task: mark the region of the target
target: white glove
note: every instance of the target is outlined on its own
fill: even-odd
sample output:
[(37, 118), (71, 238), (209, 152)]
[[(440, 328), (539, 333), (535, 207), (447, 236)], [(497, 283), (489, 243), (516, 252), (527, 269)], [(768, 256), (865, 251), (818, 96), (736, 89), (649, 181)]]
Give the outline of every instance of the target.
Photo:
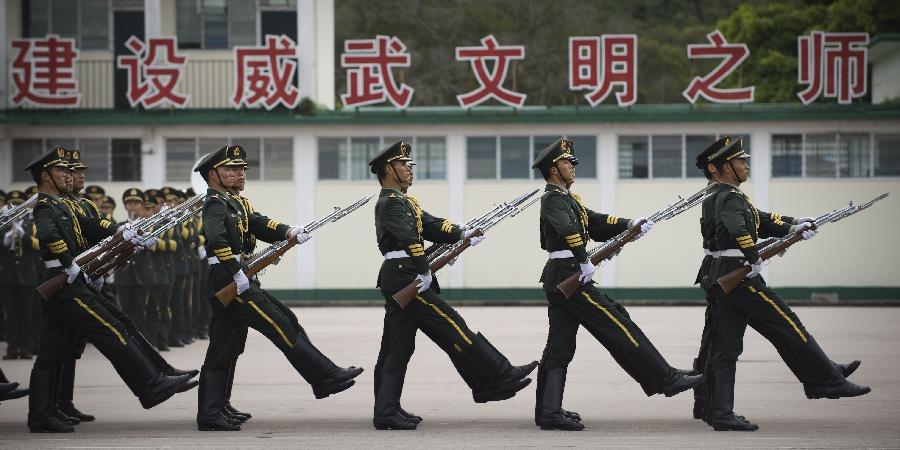
[(128, 222), (125, 223), (116, 230), (122, 233), (122, 237), (124, 241), (131, 241), (133, 244), (134, 242), (135, 233)]
[(429, 270), (424, 274), (417, 275), (415, 279), (420, 282), (416, 285), (418, 289), (418, 294), (428, 290), (433, 280), (432, 274), (430, 270)]
[(816, 219), (812, 217), (798, 217), (800, 218), (795, 218), (793, 222), (792, 223), (796, 225), (803, 224), (804, 222), (808, 222), (810, 223), (812, 222)]
[(20, 239), (24, 237), (25, 233), (25, 231), (20, 222), (14, 222), (12, 231), (15, 231), (16, 234)]
[(580, 274), (579, 278), (580, 284), (585, 284), (591, 281), (594, 274), (596, 270), (596, 268), (588, 259), (587, 262), (580, 263), (581, 276)]
[(763, 261), (760, 257), (754, 264), (749, 264), (752, 270), (747, 274), (746, 278), (752, 278), (758, 275), (765, 265)]
[(250, 284), (249, 280), (245, 274), (243, 270), (238, 271), (233, 277), (233, 278), (237, 286), (237, 294), (239, 295), (246, 291), (250, 288)]
[(467, 230), (464, 233), (464, 239), (470, 239), (470, 246), (474, 247), (474, 246), (478, 245), (481, 241), (483, 241), (485, 236), (481, 235), (482, 236), (472, 236), (479, 229), (477, 228), (473, 229)]
[[(803, 231), (802, 230), (801, 235), (804, 240), (809, 240), (817, 234), (817, 231), (812, 229), (807, 229)], [(803, 222), (795, 226), (799, 228), (810, 227), (812, 223), (808, 222)]]
[(297, 234), (297, 238), (298, 244), (302, 244), (311, 239), (311, 235), (305, 232), (300, 232), (302, 233)]
[(101, 276), (93, 280), (91, 280), (90, 284), (95, 287), (98, 291), (102, 289), (104, 282), (105, 281), (103, 276)]
[[(635, 237), (635, 241), (639, 239), (649, 232), (652, 228), (655, 223), (651, 220), (646, 220), (641, 226), (641, 232)], [(637, 219), (634, 219), (634, 223), (639, 222), (646, 219), (642, 217)]]
[(297, 225), (292, 225), (288, 230), (287, 234), (287, 238), (289, 239), (293, 238), (299, 234), (306, 234), (306, 230), (302, 227)]
[(81, 272), (81, 269), (74, 260), (69, 267), (65, 269), (65, 273), (69, 276), (67, 280), (68, 284), (72, 284), (76, 280), (78, 276)]
[(8, 248), (12, 250), (14, 239), (15, 241), (15, 230), (11, 230), (4, 234), (3, 241), (3, 245)]
[(207, 258), (207, 254), (204, 246), (200, 246), (198, 249), (198, 254), (200, 259), (205, 259)]
[(157, 244), (157, 238), (150, 236), (142, 236), (134, 235), (131, 239), (132, 244), (133, 244), (137, 247), (150, 248)]

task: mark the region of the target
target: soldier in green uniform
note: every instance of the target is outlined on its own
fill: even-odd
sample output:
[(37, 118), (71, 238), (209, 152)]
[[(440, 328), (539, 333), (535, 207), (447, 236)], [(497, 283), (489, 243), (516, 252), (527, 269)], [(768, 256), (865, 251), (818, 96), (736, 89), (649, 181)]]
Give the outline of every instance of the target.
[[(835, 398), (861, 396), (871, 391), (869, 387), (857, 385), (846, 380), (839, 367), (830, 360), (796, 315), (766, 283), (759, 274), (763, 267), (763, 262), (754, 245), (762, 233), (760, 213), (738, 187), (749, 178), (748, 153), (743, 150), (741, 139), (725, 140), (722, 146), (706, 158), (719, 174), (723, 189), (717, 191), (714, 198), (715, 241), (718, 257), (713, 260), (709, 270), (710, 283), (738, 268), (749, 264), (751, 271), (739, 286), (727, 295), (716, 283), (712, 288), (716, 306), (713, 310), (712, 330), (707, 367), (710, 383), (707, 415), (711, 426), (716, 430), (755, 431), (759, 426), (733, 413), (736, 362), (742, 351), (743, 334), (748, 323), (754, 324), (754, 328), (775, 346), (802, 383), (809, 398)], [(815, 234), (814, 230), (803, 231), (803, 239), (811, 239)]]
[[(202, 217), (198, 215), (193, 218), (194, 234), (193, 241), (195, 256), (195, 281), (193, 290), (192, 315), (192, 328), (196, 337), (200, 339), (208, 339), (207, 327), (209, 319), (209, 303), (205, 301), (206, 285), (206, 281), (208, 274), (208, 267), (206, 251), (204, 246), (205, 240), (202, 228)], [(194, 197), (196, 194), (192, 187), (186, 191), (188, 198)]]
[[(92, 244), (117, 232), (109, 221), (76, 214), (61, 198), (72, 190), (73, 184), (65, 149), (57, 148), (26, 167), (39, 187), (39, 197), (34, 210), (42, 257), (48, 270), (46, 275), (49, 279), (64, 272), (69, 283), (50, 299), (42, 302), (45, 319), (40, 349), (31, 374), (28, 425), (31, 432), (73, 432), (72, 426), (58, 419), (57, 397), (63, 364), (74, 359), (78, 338), (83, 335), (102, 352), (145, 408), (150, 408), (166, 400), (184, 387), (190, 380), (190, 375), (166, 376), (142, 350), (141, 345), (122, 323), (100, 302), (97, 287), (99, 280), (86, 280), (74, 258)], [(122, 226), (123, 238), (139, 244), (141, 240), (126, 226)]]
[[(183, 227), (181, 223), (168, 234), (173, 245), (170, 249), (174, 280), (170, 288), (170, 298), (171, 318), (168, 336), (169, 346), (181, 347), (190, 343), (191, 339), (185, 330), (185, 321), (188, 320), (187, 313), (191, 301), (190, 288), (188, 277), (189, 271)], [(160, 188), (160, 194), (165, 202), (170, 207), (174, 207), (183, 202), (180, 191), (168, 186)]]
[(102, 217), (114, 223), (117, 223), (114, 219), (114, 213), (117, 205), (115, 201), (111, 196), (105, 195), (102, 201), (98, 207), (100, 211)]
[[(168, 300), (170, 296), (170, 282), (166, 267), (167, 239), (161, 237), (157, 240), (157, 244), (151, 248), (148, 257), (152, 267), (152, 271), (148, 281), (151, 286), (145, 315), (147, 322), (148, 336), (153, 344), (161, 351), (170, 351), (168, 344), (166, 320), (169, 316)], [(145, 202), (144, 217), (150, 217), (162, 208), (158, 196), (158, 190), (149, 189), (144, 192)]]
[[(153, 268), (150, 264), (150, 252), (141, 252), (133, 257), (133, 262), (115, 273), (115, 285), (118, 298), (122, 306), (122, 310), (133, 320), (137, 328), (146, 336), (153, 336), (148, 329), (146, 318), (146, 311)], [(144, 209), (144, 200), (143, 193), (140, 189), (132, 187), (127, 189), (123, 192), (122, 201), (127, 213), (126, 223), (133, 224), (142, 217)]]
[[(375, 399), (373, 425), (378, 429), (415, 429), (421, 418), (404, 410), (399, 404), (407, 366), (413, 353), (416, 332), (420, 329), (446, 353), (471, 389), (476, 403), (509, 399), (531, 382), (527, 375), (536, 368), (537, 362), (515, 367), (481, 334), (470, 330), (461, 316), (439, 297), (439, 288), (430, 271), (424, 252), (424, 239), (439, 243), (452, 243), (472, 237), (471, 244), (476, 246), (482, 238), (471, 236), (476, 230), (467, 230), (448, 220), (435, 217), (424, 211), (416, 199), (405, 193), (412, 181), (410, 145), (401, 140), (381, 151), (369, 163), (371, 172), (376, 174), (382, 187), (375, 209), (375, 224), (378, 247), (385, 259), (378, 276), (377, 284), (386, 300), (382, 344), (375, 371)], [(391, 296), (413, 282), (418, 282), (418, 296), (403, 310)]]
[[(3, 359), (32, 359), (34, 333), (31, 329), (35, 285), (38, 284), (37, 272), (33, 260), (34, 255), (38, 254), (39, 246), (36, 227), (30, 215), (0, 229), (0, 296), (5, 317), (4, 337), (7, 343), (7, 349)], [(7, 194), (8, 205), (15, 206), (22, 204), (26, 200), (24, 192), (13, 190)]]
[[(40, 341), (39, 336), (40, 331), (43, 327), (42, 309), (40, 296), (36, 290), (32, 294), (32, 322), (28, 327), (32, 337), (33, 347), (30, 352), (34, 355), (38, 353)], [(45, 279), (45, 273), (46, 269), (42, 258), (40, 252), (31, 253), (32, 265), (35, 267), (36, 279), (40, 281)], [(37, 186), (31, 186), (25, 190), (26, 200), (30, 199), (32, 196), (37, 195), (38, 191)]]
[[(730, 185), (721, 183), (718, 171), (714, 165), (708, 162), (708, 158), (732, 140), (729, 136), (723, 136), (697, 155), (696, 166), (701, 169), (710, 184), (715, 184), (711, 195), (707, 196), (702, 202), (700, 224), (704, 256), (694, 283), (702, 287), (707, 301), (704, 316), (704, 323), (698, 355), (694, 360), (694, 373), (705, 373), (715, 305), (713, 290), (715, 283), (709, 276), (709, 269), (714, 259), (720, 257), (715, 238), (715, 193), (732, 189)], [(775, 213), (759, 211), (760, 224), (759, 231), (759, 238), (782, 237), (794, 231), (798, 225), (813, 220), (809, 218), (795, 218)], [(695, 401), (693, 411), (693, 418), (709, 421), (706, 415), (706, 403), (709, 383), (705, 382), (693, 388)], [(806, 379), (801, 361), (788, 349), (783, 346), (775, 347), (784, 361), (798, 378), (802, 380)], [(860, 364), (859, 360), (846, 364), (835, 364), (845, 377), (853, 373)], [(748, 325), (757, 330), (758, 323), (752, 318), (748, 318)]]
[[(577, 330), (582, 325), (607, 349), (622, 368), (640, 384), (648, 396), (659, 393), (671, 396), (693, 387), (702, 382), (702, 375), (690, 375), (669, 365), (630, 317), (624, 307), (598, 290), (591, 279), (596, 269), (588, 258), (585, 245), (589, 238), (599, 242), (607, 240), (629, 228), (630, 220), (592, 211), (584, 206), (579, 196), (569, 190), (575, 179), (575, 167), (578, 163), (571, 140), (560, 139), (538, 154), (532, 167), (540, 170), (547, 183), (541, 203), (540, 224), (541, 248), (549, 252), (549, 259), (543, 270), (541, 279), (548, 302), (549, 332), (538, 375), (538, 386), (536, 396), (535, 423), (543, 429), (582, 430), (580, 415), (562, 409), (562, 401), (568, 365), (574, 356)], [(557, 289), (558, 283), (579, 272), (582, 285), (569, 299)], [(642, 235), (649, 231), (653, 223), (647, 222), (642, 227)]]
[[(260, 332), (282, 351), (300, 375), (311, 384), (315, 398), (322, 398), (349, 389), (363, 369), (354, 367), (343, 368), (336, 365), (313, 345), (294, 314), (283, 304), (246, 276), (243, 258), (250, 253), (256, 238), (268, 242), (296, 239), (301, 243), (310, 238), (301, 227), (282, 224), (255, 211), (247, 200), (237, 194), (245, 188), (246, 153), (241, 146), (226, 146), (203, 157), (194, 170), (200, 173), (209, 186), (202, 214), (206, 251), (209, 256), (210, 274), (207, 296), (212, 305), (213, 314), (210, 323), (209, 344), (201, 374), (197, 423), (201, 431), (240, 430), (239, 423), (250, 416), (238, 412), (226, 402), (230, 382), (237, 359), (242, 351), (249, 326)], [(236, 282), (238, 295), (227, 307), (213, 295), (232, 282)]]
[[(5, 340), (5, 314), (3, 304), (3, 294), (0, 290), (0, 341)], [(6, 198), (6, 192), (0, 189), (0, 210), (4, 209), (7, 205)], [(6, 271), (9, 270), (6, 266), (6, 261), (0, 257), (0, 270)]]

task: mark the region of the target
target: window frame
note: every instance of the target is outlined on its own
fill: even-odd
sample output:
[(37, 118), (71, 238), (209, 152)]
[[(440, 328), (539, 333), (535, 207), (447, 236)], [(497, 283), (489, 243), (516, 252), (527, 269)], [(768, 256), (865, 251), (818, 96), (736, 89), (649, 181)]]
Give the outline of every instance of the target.
[[(318, 160), (320, 153), (320, 140), (324, 139), (343, 140), (347, 150), (344, 156), (344, 162), (346, 169), (346, 173), (341, 173), (339, 165), (337, 178), (321, 178), (318, 161), (316, 165), (316, 182), (370, 182), (376, 179), (374, 174), (372, 174), (366, 169), (367, 177), (363, 179), (356, 179), (352, 178), (352, 159), (352, 139), (366, 139), (377, 138), (379, 151), (395, 141), (392, 140), (404, 135), (404, 133), (395, 133), (390, 135), (365, 135), (343, 136), (321, 135), (316, 136), (316, 156)], [(448, 178), (446, 169), (448, 153), (447, 148), (447, 135), (436, 135), (424, 134), (420, 135), (409, 136), (414, 153), (418, 145), (419, 138), (429, 138), (427, 139), (439, 138), (444, 140), (444, 165), (445, 169), (443, 178), (421, 178), (416, 174), (416, 183), (423, 182), (446, 182)]]
[[(81, 0), (64, 0), (70, 2), (75, 2), (77, 31), (75, 36), (76, 46), (79, 51), (114, 51), (114, 13), (117, 11), (144, 11), (143, 7), (134, 6), (116, 5), (116, 0), (106, 0), (106, 23), (107, 33), (106, 44), (104, 48), (92, 48), (88, 49), (84, 48), (83, 33), (84, 28), (83, 19), (83, 9)], [(53, 25), (53, 11), (54, 3), (62, 0), (48, 0), (48, 14), (46, 20), (47, 35), (59, 33), (54, 32)], [(31, 28), (25, 22), (25, 15), (23, 14), (21, 24), (23, 28)], [(43, 36), (26, 36), (22, 36), (26, 38), (38, 38)]]
[[(254, 136), (230, 135), (225, 138), (226, 142), (225, 145), (233, 145), (233, 140), (257, 140), (259, 145), (259, 166), (251, 168), (251, 170), (259, 170), (260, 176), (258, 178), (247, 181), (262, 182), (294, 182), (295, 178), (295, 174), (293, 168), (294, 156), (293, 152), (294, 136)], [(270, 139), (282, 139), (291, 141), (291, 178), (285, 179), (272, 180), (268, 179), (266, 157), (268, 150), (265, 141)], [(173, 135), (163, 137), (165, 149), (164, 154), (166, 158), (163, 164), (164, 174), (164, 178), (167, 183), (172, 182), (184, 182), (189, 180), (171, 180), (169, 177), (169, 171), (167, 166), (169, 151), (169, 140), (192, 140), (194, 151), (193, 161), (197, 160), (201, 154), (199, 143), (201, 139), (221, 139), (221, 137), (198, 136), (192, 137), (188, 137)]]
[[(777, 176), (771, 175), (775, 172), (774, 155), (770, 153), (770, 178), (782, 180), (797, 179), (823, 180), (852, 179), (895, 178), (899, 176), (887, 175), (876, 175), (875, 167), (876, 135), (885, 135), (900, 134), (887, 131), (882, 132), (859, 130), (828, 131), (814, 130), (801, 130), (775, 133), (770, 134), (770, 149), (773, 145), (775, 136), (794, 135), (801, 135), (801, 170), (800, 175), (790, 176)], [(868, 158), (867, 176), (841, 176), (840, 154), (836, 153), (835, 176), (829, 177), (812, 176), (808, 175), (807, 150), (808, 135), (818, 135), (834, 133), (834, 144), (837, 152), (840, 151), (841, 135), (860, 136), (865, 135), (868, 140)]]
[[(688, 164), (691, 164), (687, 159), (687, 135), (704, 136), (710, 135), (699, 132), (693, 132), (671, 133), (661, 132), (656, 134), (648, 133), (615, 133), (616, 169), (616, 176), (617, 180), (637, 181), (660, 180), (688, 180), (698, 178), (688, 176)], [(647, 139), (647, 177), (630, 177), (622, 178), (618, 162), (620, 149), (620, 141), (622, 137), (642, 137)], [(680, 136), (681, 153), (680, 176), (674, 177), (658, 177), (654, 175), (653, 165), (654, 155), (654, 145), (655, 137), (672, 137), (675, 136)], [(750, 138), (750, 133), (734, 133), (725, 132), (712, 134), (715, 141), (725, 136), (739, 136), (745, 139)], [(795, 134), (793, 133), (782, 133), (785, 134)]]
[[(45, 153), (49, 149), (48, 142), (63, 139), (70, 140), (74, 140), (75, 144), (73, 148), (81, 151), (81, 141), (86, 140), (105, 141), (106, 161), (103, 179), (97, 178), (97, 168), (88, 167), (90, 183), (131, 182), (143, 182), (143, 163), (139, 164), (135, 179), (112, 180), (114, 171), (113, 167), (112, 140), (135, 140), (143, 144), (142, 138), (138, 136), (128, 137), (117, 136), (99, 137), (90, 136), (86, 137), (36, 137), (18, 136), (10, 138), (10, 147), (12, 152), (15, 152), (15, 140), (39, 140), (41, 147)], [(16, 180), (19, 170), (14, 170), (14, 174), (12, 179), (16, 182), (26, 181), (26, 180)], [(31, 181), (30, 175), (28, 175), (28, 181)], [(143, 151), (139, 153), (142, 155)]]
[[(253, 0), (254, 10), (254, 45), (257, 46), (263, 44), (260, 31), (262, 27), (261, 16), (263, 11), (296, 11), (299, 15), (299, 4), (296, 0), (293, 7), (289, 6), (262, 6), (259, 0)], [(180, 46), (180, 39), (179, 42), (179, 49), (188, 50), (233, 51), (235, 45), (231, 41), (231, 22), (228, 18), (227, 5), (227, 0), (226, 1), (226, 40), (227, 44), (225, 48), (219, 48), (211, 49), (206, 47), (206, 33), (205, 35), (206, 23), (203, 13), (196, 15), (200, 20), (199, 26), (200, 34), (200, 44), (199, 48), (185, 48)], [(177, 26), (178, 16), (177, 0), (176, 0), (175, 17), (175, 36), (179, 35)], [(203, 0), (190, 0), (197, 6)]]
[[(550, 135), (545, 133), (529, 134), (528, 135), (514, 134), (465, 135), (464, 138), (465, 147), (464, 151), (465, 159), (465, 172), (464, 179), (467, 181), (487, 181), (491, 180), (495, 181), (512, 182), (543, 180), (540, 175), (536, 174), (536, 170), (531, 168), (534, 163), (534, 159), (541, 150), (535, 150), (534, 145), (535, 137), (545, 137)], [(495, 173), (494, 178), (470, 178), (468, 168), (468, 138), (489, 138), (494, 137), (495, 167)], [(502, 178), (502, 149), (501, 144), (502, 138), (524, 138), (528, 138), (528, 177)], [(595, 180), (599, 179), (599, 159), (596, 153), (599, 146), (599, 140), (596, 135), (588, 133), (568, 133), (560, 136), (564, 138), (588, 136), (594, 137), (594, 145), (593, 150), (594, 154), (593, 161), (595, 165), (594, 176), (578, 176), (579, 178), (587, 180)]]

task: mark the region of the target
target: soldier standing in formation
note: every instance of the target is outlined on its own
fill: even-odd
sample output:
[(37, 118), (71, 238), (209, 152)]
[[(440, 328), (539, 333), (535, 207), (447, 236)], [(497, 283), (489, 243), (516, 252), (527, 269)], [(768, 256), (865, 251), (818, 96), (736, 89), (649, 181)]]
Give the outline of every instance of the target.
[[(432, 216), (423, 210), (415, 198), (404, 193), (412, 184), (411, 147), (403, 141), (398, 141), (382, 151), (369, 162), (370, 170), (377, 176), (382, 188), (375, 209), (376, 238), (379, 250), (385, 257), (377, 282), (386, 301), (382, 344), (375, 370), (375, 399), (373, 425), (378, 429), (414, 430), (422, 418), (401, 408), (400, 399), (407, 366), (413, 353), (416, 332), (420, 329), (447, 354), (460, 374), (472, 390), (475, 402), (497, 401), (511, 398), (532, 381), (527, 376), (537, 365), (537, 361), (521, 366), (515, 366), (479, 333), (472, 332), (458, 313), (438, 296), (439, 288), (431, 273), (424, 252), (424, 239), (439, 243), (452, 243), (472, 237), (471, 245), (477, 245), (482, 238), (473, 236), (474, 230), (468, 230), (447, 220)], [(391, 296), (413, 282), (418, 282), (418, 294), (405, 310)]]
[[(213, 305), (208, 349), (201, 373), (197, 422), (200, 431), (240, 431), (239, 424), (251, 417), (231, 407), (227, 400), (237, 360), (243, 350), (249, 326), (260, 332), (282, 351), (300, 375), (311, 384), (315, 398), (323, 398), (350, 388), (363, 369), (354, 367), (343, 368), (336, 365), (315, 347), (293, 313), (283, 304), (246, 276), (243, 258), (252, 253), (256, 238), (270, 243), (292, 238), (302, 243), (311, 238), (301, 227), (285, 225), (254, 211), (248, 200), (238, 195), (245, 187), (247, 163), (245, 150), (239, 146), (226, 146), (205, 156), (197, 164), (195, 171), (199, 172), (209, 186), (202, 214), (206, 251), (211, 266), (207, 297)], [(237, 297), (226, 306), (217, 300), (215, 293), (233, 282), (237, 285)]]
[[(61, 199), (74, 188), (65, 148), (57, 148), (27, 166), (40, 190), (34, 210), (42, 257), (47, 268), (48, 279), (64, 273), (68, 283), (51, 298), (42, 302), (45, 320), (41, 336), (41, 345), (31, 373), (28, 424), (32, 432), (74, 432), (65, 415), (61, 417), (57, 406), (62, 366), (75, 357), (77, 343), (82, 336), (93, 343), (110, 362), (145, 408), (150, 408), (166, 400), (190, 383), (190, 375), (168, 376), (156, 367), (132, 333), (101, 303), (98, 288), (100, 280), (86, 280), (74, 258), (93, 244), (117, 232), (109, 221), (76, 214), (70, 205)], [(127, 226), (122, 226), (122, 237), (139, 245), (143, 243)]]
[[(707, 376), (710, 384), (707, 417), (709, 424), (716, 430), (755, 431), (758, 426), (733, 412), (736, 362), (742, 352), (743, 337), (746, 327), (749, 323), (778, 349), (779, 353), (804, 386), (808, 398), (835, 398), (860, 396), (870, 392), (870, 388), (849, 382), (836, 364), (830, 360), (796, 315), (766, 283), (759, 274), (764, 265), (754, 244), (763, 231), (760, 213), (738, 187), (749, 178), (749, 154), (744, 151), (741, 139), (726, 139), (706, 159), (719, 175), (720, 187), (714, 194), (714, 243), (718, 256), (713, 259), (709, 271), (709, 280), (715, 280), (745, 265), (750, 265), (751, 271), (738, 287), (726, 294), (718, 284), (711, 287), (715, 302), (707, 368)], [(811, 239), (815, 234), (815, 230), (802, 231), (803, 239)]]
[[(547, 183), (541, 203), (540, 222), (541, 248), (549, 252), (549, 259), (544, 268), (541, 277), (548, 302), (549, 331), (538, 374), (535, 414), (535, 423), (543, 429), (583, 430), (580, 415), (561, 408), (568, 365), (574, 356), (577, 330), (582, 325), (605, 347), (624, 370), (641, 385), (647, 395), (662, 394), (672, 396), (702, 383), (703, 375), (690, 375), (669, 365), (630, 317), (622, 305), (600, 292), (594, 285), (592, 277), (596, 269), (587, 256), (585, 245), (588, 240), (604, 241), (628, 229), (631, 222), (626, 219), (594, 212), (584, 206), (579, 196), (569, 190), (575, 179), (576, 160), (572, 141), (561, 139), (545, 149), (536, 157), (532, 168), (540, 170)], [(582, 285), (569, 299), (556, 288), (558, 284), (579, 272)], [(648, 222), (641, 227), (642, 235), (650, 230), (652, 223)]]
[[(38, 275), (34, 259), (38, 256), (39, 245), (36, 227), (30, 214), (23, 219), (14, 222), (0, 230), (0, 297), (5, 318), (5, 324), (3, 334), (7, 343), (7, 349), (3, 360), (22, 359), (32, 359), (32, 353), (35, 346), (36, 333), (32, 326), (33, 321), (32, 317), (35, 288), (38, 283)], [(6, 194), (8, 204), (14, 206), (22, 204), (26, 200), (24, 192), (14, 190)]]

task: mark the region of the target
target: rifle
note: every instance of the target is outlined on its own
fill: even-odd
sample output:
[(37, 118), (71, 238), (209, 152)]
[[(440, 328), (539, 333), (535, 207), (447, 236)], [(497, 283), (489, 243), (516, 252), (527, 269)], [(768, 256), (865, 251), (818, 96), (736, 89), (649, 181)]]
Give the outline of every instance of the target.
[[(799, 228), (786, 236), (764, 246), (759, 251), (760, 258), (765, 261), (775, 256), (782, 256), (790, 246), (802, 240), (802, 231), (815, 230), (827, 224), (836, 222), (867, 209), (877, 202), (887, 197), (889, 193), (884, 193), (861, 205), (854, 205), (852, 201), (846, 207), (828, 212), (816, 217), (810, 226)], [(721, 277), (716, 280), (726, 295), (734, 290), (745, 278), (752, 268), (748, 265), (736, 269)]]
[[(124, 239), (121, 232), (117, 231), (114, 235), (108, 237), (78, 255), (74, 260), (81, 268), (87, 280), (92, 280), (112, 272), (126, 265), (135, 251), (135, 244)], [(132, 224), (132, 229), (137, 235), (142, 237), (141, 242), (146, 242), (151, 238), (162, 234), (198, 212), (197, 205), (202, 204), (206, 195), (202, 194), (172, 208), (165, 208), (158, 213), (150, 217)], [(37, 290), (44, 299), (50, 300), (61, 288), (67, 284), (67, 274), (62, 272), (38, 286)]]
[(37, 200), (38, 195), (36, 194), (17, 206), (7, 205), (0, 210), (0, 229), (2, 229), (14, 221), (22, 219), (32, 213), (33, 207)]
[[(294, 238), (274, 243), (264, 250), (251, 256), (247, 259), (248, 270), (244, 273), (249, 279), (270, 265), (278, 263), (282, 255), (299, 243), (295, 237)], [(335, 222), (348, 215), (368, 202), (375, 194), (363, 198), (344, 208), (335, 207), (334, 211), (322, 218), (309, 223), (303, 227), (308, 234), (330, 222)], [(216, 297), (224, 306), (228, 306), (238, 295), (236, 282), (231, 282), (216, 293)]]
[[(708, 185), (686, 199), (680, 196), (676, 202), (654, 213), (645, 219), (632, 224), (628, 229), (588, 252), (588, 257), (592, 264), (596, 266), (616, 256), (626, 244), (634, 240), (641, 232), (641, 226), (648, 221), (658, 222), (670, 219), (702, 202), (714, 185)], [(579, 279), (581, 272), (576, 272), (557, 285), (557, 289), (567, 298), (571, 297), (582, 284)]]
[[(475, 227), (475, 232), (469, 237), (455, 243), (439, 246), (428, 258), (430, 270), (433, 274), (448, 264), (452, 265), (460, 254), (471, 246), (471, 238), (481, 236), (488, 230), (509, 217), (514, 217), (538, 201), (542, 196), (536, 197), (526, 204), (522, 205), (526, 200), (538, 192), (537, 188), (535, 190), (517, 197), (509, 202), (502, 203), (477, 219), (470, 221)], [(415, 280), (391, 297), (400, 305), (405, 310), (418, 293), (418, 288)]]

